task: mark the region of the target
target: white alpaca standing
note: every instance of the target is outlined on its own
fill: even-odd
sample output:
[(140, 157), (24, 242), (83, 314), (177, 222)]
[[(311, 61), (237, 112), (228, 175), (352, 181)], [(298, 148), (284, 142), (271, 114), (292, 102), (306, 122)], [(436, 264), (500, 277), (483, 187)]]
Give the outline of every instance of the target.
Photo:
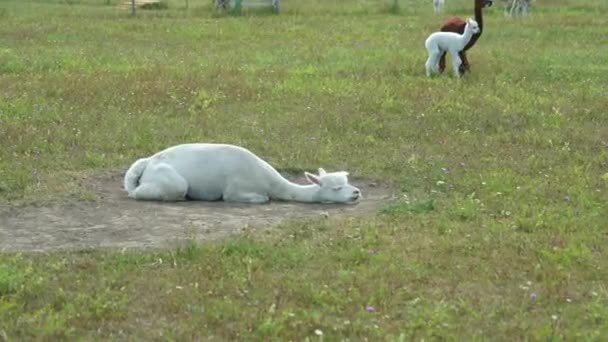
[(438, 14), (443, 12), (444, 4), (444, 0), (433, 0), (434, 13)]
[(156, 200), (175, 201), (187, 199), (212, 201), (221, 200), (233, 202), (264, 203), (272, 199), (305, 202), (336, 203), (356, 202), (361, 196), (360, 190), (348, 183), (346, 171), (327, 173), (320, 167), (318, 176), (305, 172), (306, 177), (311, 185), (299, 185), (286, 180), (270, 165), (245, 148), (224, 144), (183, 144), (168, 148), (149, 157), (140, 159), (133, 163), (125, 174), (124, 187), (129, 197), (139, 200)]
[(455, 77), (460, 77), (459, 68), (462, 62), (458, 53), (464, 49), (464, 48), (470, 40), (472, 36), (480, 31), (478, 24), (474, 19), (470, 18), (466, 21), (464, 33), (460, 34), (452, 32), (436, 32), (430, 35), (425, 42), (425, 46), (429, 56), (425, 64), (427, 77), (431, 77), (431, 72), (438, 73), (439, 71), (439, 59), (445, 51), (451, 55), (454, 72)]
[(502, 0), (503, 6), (504, 6), (505, 16), (513, 17), (515, 15), (527, 16), (531, 5), (531, 0)]

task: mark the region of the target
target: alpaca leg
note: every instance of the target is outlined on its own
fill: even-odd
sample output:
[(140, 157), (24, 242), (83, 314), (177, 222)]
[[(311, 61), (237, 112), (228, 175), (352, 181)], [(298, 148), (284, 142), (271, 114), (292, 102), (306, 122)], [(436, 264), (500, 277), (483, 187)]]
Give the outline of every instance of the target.
[(445, 71), (446, 63), (446, 53), (444, 52), (442, 52), (439, 61), (439, 73), (443, 73), (444, 69)]
[(528, 13), (530, 2), (529, 0), (523, 0), (522, 5), (522, 15), (527, 17)]
[(444, 1), (442, 0), (433, 0), (434, 12), (437, 14), (441, 13), (443, 10)]
[(432, 72), (438, 74), (439, 72), (439, 67), (440, 51), (433, 56), (433, 59), (431, 64)]
[(426, 63), (425, 64), (427, 77), (431, 77), (432, 73), (438, 73), (437, 56), (436, 54), (429, 56)]
[(139, 186), (133, 192), (133, 198), (140, 200), (151, 200), (174, 201), (184, 200), (188, 189), (187, 181), (171, 166), (167, 164), (162, 163), (155, 165), (149, 166), (141, 177)]
[(461, 60), (458, 53), (452, 53), (452, 60), (454, 76), (458, 78), (460, 77), (460, 70)]
[(431, 73), (438, 73), (439, 71), (438, 62), (441, 51), (437, 49), (432, 49), (432, 48), (427, 50), (429, 55), (427, 60), (425, 64), (426, 69), (427, 77), (431, 77)]
[(463, 51), (462, 50), (459, 54), (462, 62), (461, 66), (459, 68), (460, 74), (462, 75), (470, 71), (470, 66), (465, 52)]
[(429, 56), (425, 64), (426, 74), (427, 77), (431, 77), (432, 64), (432, 56)]
[(518, 6), (518, 0), (513, 0), (513, 1), (510, 12), (510, 16), (512, 17), (515, 11), (515, 10)]

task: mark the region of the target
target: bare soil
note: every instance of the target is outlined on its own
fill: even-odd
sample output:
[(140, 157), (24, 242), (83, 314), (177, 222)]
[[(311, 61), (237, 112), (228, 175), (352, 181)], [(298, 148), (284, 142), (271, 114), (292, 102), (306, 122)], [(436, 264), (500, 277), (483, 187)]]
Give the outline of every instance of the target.
[[(61, 249), (74, 250), (96, 248), (161, 248), (177, 246), (188, 240), (206, 241), (220, 239), (246, 230), (265, 229), (290, 219), (325, 216), (357, 216), (373, 214), (388, 200), (394, 196), (392, 186), (377, 181), (361, 179), (351, 179), (351, 183), (361, 189), (364, 198), (357, 204), (344, 205), (324, 204), (310, 204), (275, 201), (262, 205), (231, 204), (223, 202), (186, 201), (169, 203), (136, 201), (128, 198), (122, 188), (122, 172), (113, 171), (85, 178), (88, 188), (100, 197), (94, 201), (58, 202), (44, 206), (0, 207), (0, 251), (45, 251)], [(296, 182), (305, 183), (302, 178), (286, 177)]]

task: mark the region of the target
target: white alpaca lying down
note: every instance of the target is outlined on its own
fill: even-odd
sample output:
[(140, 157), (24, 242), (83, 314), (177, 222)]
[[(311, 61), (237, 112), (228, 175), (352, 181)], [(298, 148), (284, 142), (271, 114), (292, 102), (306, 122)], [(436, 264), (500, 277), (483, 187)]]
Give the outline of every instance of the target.
[(129, 197), (139, 200), (157, 200), (174, 201), (188, 199), (213, 201), (222, 199), (231, 202), (264, 203), (272, 199), (305, 202), (338, 203), (356, 202), (361, 196), (360, 190), (348, 183), (347, 171), (328, 173), (319, 168), (319, 176), (304, 172), (311, 185), (300, 185), (292, 183), (284, 178), (270, 165), (248, 150), (238, 146), (222, 144), (181, 144), (161, 151), (148, 158), (142, 158), (133, 163), (125, 174), (124, 187)]
[(444, 52), (448, 52), (451, 55), (454, 72), (455, 77), (460, 77), (459, 70), (460, 64), (462, 63), (459, 54), (469, 42), (472, 36), (480, 31), (478, 24), (474, 19), (470, 18), (466, 21), (464, 33), (460, 34), (452, 32), (436, 32), (430, 35), (425, 42), (425, 46), (429, 55), (425, 65), (427, 77), (431, 77), (431, 72), (438, 73), (439, 71), (439, 61), (441, 56)]

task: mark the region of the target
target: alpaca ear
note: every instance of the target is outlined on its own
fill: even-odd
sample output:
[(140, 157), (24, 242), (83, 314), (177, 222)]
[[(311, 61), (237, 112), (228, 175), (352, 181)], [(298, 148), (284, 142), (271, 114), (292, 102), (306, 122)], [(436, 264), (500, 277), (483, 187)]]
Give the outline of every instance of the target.
[(326, 175), (326, 171), (322, 168), (319, 168), (318, 171), (319, 176), (322, 177), (325, 175)]
[(305, 172), (305, 176), (308, 181), (312, 184), (315, 184), (321, 186), (321, 182), (319, 178), (316, 176), (308, 172)]

